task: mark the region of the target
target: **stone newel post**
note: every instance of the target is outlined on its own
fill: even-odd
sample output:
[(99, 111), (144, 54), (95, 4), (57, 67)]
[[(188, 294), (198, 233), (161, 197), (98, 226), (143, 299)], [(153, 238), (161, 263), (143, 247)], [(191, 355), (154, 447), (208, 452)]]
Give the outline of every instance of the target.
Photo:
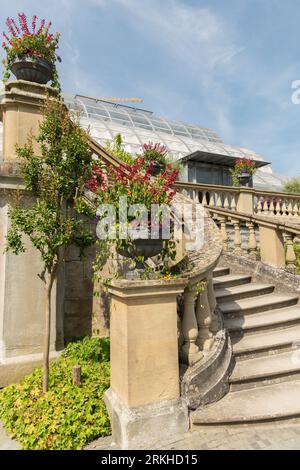
[(184, 281), (163, 281), (159, 280), (143, 281), (124, 281), (115, 281), (109, 288), (111, 296), (111, 387), (106, 394), (106, 401), (110, 415), (114, 441), (123, 448), (127, 449), (153, 445), (157, 441), (162, 442), (183, 434), (188, 429), (187, 406), (180, 400), (177, 319), (177, 296), (184, 291)]

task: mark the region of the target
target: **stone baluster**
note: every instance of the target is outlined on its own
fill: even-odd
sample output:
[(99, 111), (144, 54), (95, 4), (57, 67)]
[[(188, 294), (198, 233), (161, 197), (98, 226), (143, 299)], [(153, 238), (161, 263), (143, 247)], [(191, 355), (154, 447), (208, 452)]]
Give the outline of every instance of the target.
[(254, 260), (257, 260), (257, 244), (255, 230), (255, 226), (253, 222), (249, 222), (247, 225), (247, 226), (249, 230), (249, 236), (248, 247), (249, 257)]
[(294, 200), (293, 203), (293, 216), (295, 217), (299, 217), (298, 203), (297, 200)]
[(263, 210), (263, 203), (261, 195), (258, 195), (257, 198), (257, 214), (260, 215), (262, 214)]
[(297, 260), (294, 248), (294, 244), (293, 241), (294, 237), (291, 233), (287, 233), (285, 234), (286, 246), (286, 270), (294, 274), (296, 273), (296, 260)]
[(215, 207), (215, 194), (212, 190), (210, 193), (209, 203), (209, 207)]
[(216, 333), (219, 329), (220, 327), (219, 320), (216, 314), (216, 309), (217, 305), (216, 298), (214, 290), (212, 273), (211, 273), (207, 280), (207, 291), (210, 308), (212, 319), (210, 329), (212, 333)]
[(288, 200), (287, 209), (288, 215), (291, 216), (293, 215), (293, 207), (292, 200), (290, 199)]
[(229, 199), (229, 194), (227, 191), (224, 195), (224, 209), (228, 209), (230, 208)]
[(213, 335), (211, 331), (212, 319), (210, 304), (208, 299), (208, 295), (207, 284), (203, 291), (199, 293), (196, 302), (196, 315), (198, 327), (198, 337), (196, 343), (200, 350), (201, 351), (208, 351), (212, 345), (213, 339)]
[(224, 251), (228, 251), (229, 249), (228, 241), (228, 237), (226, 225), (226, 217), (222, 217), (224, 216), (220, 217), (219, 216), (220, 223), (220, 227), (221, 235), (223, 243), (223, 249)]
[(231, 198), (231, 209), (232, 211), (236, 211), (237, 209), (236, 197), (236, 193), (232, 193)]
[(275, 214), (275, 209), (274, 198), (272, 198), (270, 202), (270, 206), (269, 211), (271, 216), (274, 216)]
[(198, 336), (198, 327), (195, 309), (195, 299), (197, 295), (197, 290), (195, 286), (191, 287), (187, 287), (184, 292), (184, 310), (182, 324), (182, 334), (184, 339), (184, 343), (182, 347), (180, 356), (182, 361), (187, 364), (191, 365), (198, 361), (203, 355), (199, 350), (199, 348), (196, 343)]
[(218, 208), (222, 208), (222, 192), (218, 191), (217, 194), (217, 200), (216, 207)]
[(234, 252), (235, 254), (240, 256), (241, 254), (242, 256), (242, 250), (241, 245), (242, 245), (240, 229), (240, 222), (237, 220), (232, 220), (232, 221), (234, 228), (234, 247), (235, 245)]

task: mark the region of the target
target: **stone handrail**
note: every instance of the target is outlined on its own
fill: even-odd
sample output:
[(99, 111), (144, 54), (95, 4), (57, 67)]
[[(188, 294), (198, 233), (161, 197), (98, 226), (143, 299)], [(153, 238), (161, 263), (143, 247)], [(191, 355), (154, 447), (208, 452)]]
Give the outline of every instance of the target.
[[(223, 243), (223, 251), (230, 251), (230, 242), (233, 242), (233, 250), (236, 255), (246, 255), (255, 260), (261, 259), (261, 261), (274, 267), (284, 269), (294, 274), (297, 274), (297, 259), (294, 246), (296, 239), (300, 237), (300, 226), (286, 221), (278, 220), (271, 218), (267, 219), (259, 215), (251, 215), (241, 212), (234, 212), (220, 208), (207, 208), (211, 215), (218, 223), (220, 227)], [(248, 228), (247, 242), (246, 246), (242, 246), (241, 226)], [(230, 240), (230, 233), (228, 229), (229, 225), (233, 226), (234, 230), (233, 240)], [(259, 242), (259, 251), (258, 248), (258, 240)]]

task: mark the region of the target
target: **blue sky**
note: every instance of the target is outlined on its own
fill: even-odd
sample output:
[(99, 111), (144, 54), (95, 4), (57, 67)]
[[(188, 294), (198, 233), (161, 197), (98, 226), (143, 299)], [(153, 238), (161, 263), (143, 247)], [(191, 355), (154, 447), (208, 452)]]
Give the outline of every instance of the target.
[(85, 94), (96, 96), (138, 96), (144, 99), (143, 107), (163, 116), (210, 127), (217, 131), (227, 143), (253, 149), (267, 160), (273, 162), (273, 170), (293, 176), (300, 174), (300, 104), (296, 105), (291, 102), (292, 89), (291, 85), (294, 80), (300, 80), (299, 26), (300, 0), (186, 0), (53, 0), (49, 1), (25, 0), (1, 0), (1, 18), (3, 26), (7, 15), (15, 16), (19, 11), (53, 20), (54, 29), (62, 32), (60, 54), (63, 60), (59, 67), (64, 93)]

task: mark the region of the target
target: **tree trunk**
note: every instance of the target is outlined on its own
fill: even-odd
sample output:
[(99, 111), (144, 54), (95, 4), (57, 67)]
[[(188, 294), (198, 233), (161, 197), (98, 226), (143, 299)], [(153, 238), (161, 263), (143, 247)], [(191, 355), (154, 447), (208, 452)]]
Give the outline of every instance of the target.
[(43, 392), (46, 393), (49, 387), (49, 359), (50, 341), (51, 319), (51, 296), (52, 288), (55, 277), (55, 270), (51, 270), (53, 271), (47, 275), (45, 288), (46, 294), (46, 298), (45, 321), (44, 343), (43, 362)]

